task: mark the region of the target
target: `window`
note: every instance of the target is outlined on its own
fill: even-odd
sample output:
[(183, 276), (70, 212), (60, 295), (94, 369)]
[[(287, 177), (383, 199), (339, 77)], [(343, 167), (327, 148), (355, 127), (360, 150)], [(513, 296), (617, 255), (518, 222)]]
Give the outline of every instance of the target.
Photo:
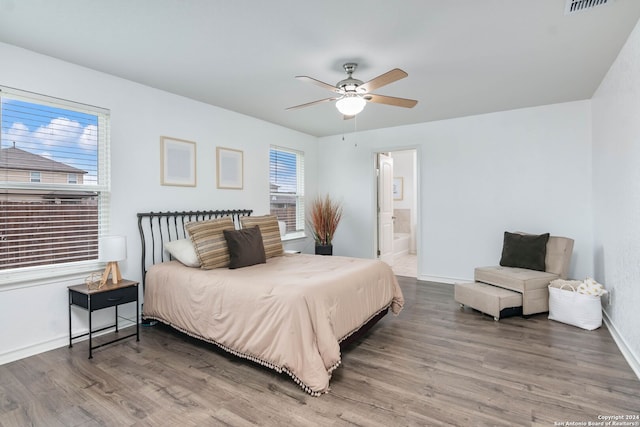
[(108, 110), (26, 92), (0, 86), (0, 242), (0, 284), (96, 268), (98, 253), (98, 237), (107, 229), (109, 190), (109, 178), (107, 156), (109, 140), (109, 114)]
[(270, 213), (286, 223), (286, 238), (304, 237), (305, 223), (304, 198), (304, 153), (298, 151), (271, 146), (269, 159), (270, 163)]

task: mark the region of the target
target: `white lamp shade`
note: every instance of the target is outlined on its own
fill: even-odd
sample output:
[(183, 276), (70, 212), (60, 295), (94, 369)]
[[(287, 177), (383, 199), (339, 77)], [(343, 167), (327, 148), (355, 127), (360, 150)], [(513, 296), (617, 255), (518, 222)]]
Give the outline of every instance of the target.
[(349, 116), (357, 115), (359, 113), (365, 108), (366, 102), (364, 99), (357, 95), (348, 94), (336, 101), (336, 107), (341, 114)]
[(125, 260), (127, 256), (126, 245), (126, 236), (104, 236), (99, 238), (99, 261), (107, 262), (120, 261)]
[(285, 236), (286, 232), (286, 222), (282, 221), (278, 221), (279, 228), (281, 239)]

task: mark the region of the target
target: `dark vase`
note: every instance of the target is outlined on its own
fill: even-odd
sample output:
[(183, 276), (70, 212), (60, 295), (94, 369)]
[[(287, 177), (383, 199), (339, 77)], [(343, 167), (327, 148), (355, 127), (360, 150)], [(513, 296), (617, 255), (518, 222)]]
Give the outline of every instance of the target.
[(329, 245), (316, 245), (315, 248), (315, 254), (318, 255), (332, 255), (332, 244), (327, 244)]

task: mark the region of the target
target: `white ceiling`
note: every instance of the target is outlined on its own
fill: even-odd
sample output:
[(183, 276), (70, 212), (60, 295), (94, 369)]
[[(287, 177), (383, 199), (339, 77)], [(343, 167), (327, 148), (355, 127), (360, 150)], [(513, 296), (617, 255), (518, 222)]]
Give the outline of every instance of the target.
[[(413, 1), (333, 0), (314, 1), (290, 0), (0, 0), (0, 41), (8, 43), (317, 136), (379, 128), (590, 98), (640, 17), (640, 0), (611, 0), (605, 5), (572, 15), (564, 15), (565, 0), (417, 0)], [(413, 110), (370, 103), (355, 120), (344, 121), (331, 102), (288, 112), (284, 108), (332, 96), (330, 91), (293, 79), (297, 75), (307, 75), (333, 85), (345, 77), (341, 64), (351, 61), (361, 64), (353, 77), (366, 81), (395, 67), (405, 70), (409, 77), (374, 91), (379, 94), (417, 99), (419, 103)]]

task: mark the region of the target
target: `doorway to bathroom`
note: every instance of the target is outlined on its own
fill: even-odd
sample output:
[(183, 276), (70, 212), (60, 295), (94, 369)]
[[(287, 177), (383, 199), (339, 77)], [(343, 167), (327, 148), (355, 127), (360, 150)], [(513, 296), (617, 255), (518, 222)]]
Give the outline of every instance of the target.
[(376, 169), (378, 178), (376, 183), (377, 205), (377, 251), (379, 258), (391, 265), (397, 276), (417, 277), (418, 241), (418, 165), (416, 148), (394, 151), (377, 153)]

